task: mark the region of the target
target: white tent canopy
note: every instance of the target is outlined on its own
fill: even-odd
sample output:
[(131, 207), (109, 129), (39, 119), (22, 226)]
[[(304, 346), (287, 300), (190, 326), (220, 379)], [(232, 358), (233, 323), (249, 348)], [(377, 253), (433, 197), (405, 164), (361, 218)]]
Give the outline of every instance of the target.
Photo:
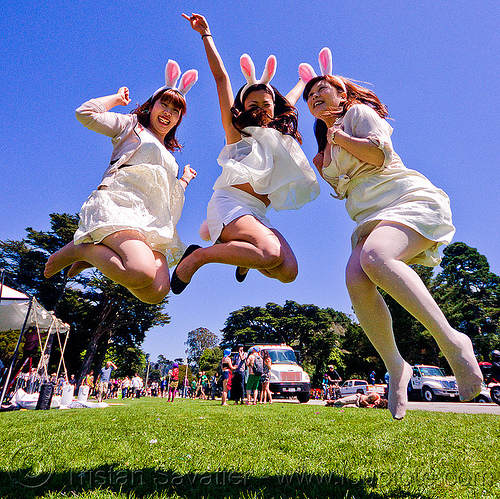
[[(37, 326), (39, 330), (57, 329), (61, 333), (66, 333), (71, 329), (69, 325), (64, 323), (52, 313), (47, 311), (37, 302), (35, 298), (30, 298), (25, 294), (15, 290), (3, 284), (1, 287), (0, 312), (0, 331), (17, 330), (21, 330), (26, 319), (26, 327)], [(30, 301), (33, 301), (30, 310)], [(28, 309), (30, 314), (27, 319)]]

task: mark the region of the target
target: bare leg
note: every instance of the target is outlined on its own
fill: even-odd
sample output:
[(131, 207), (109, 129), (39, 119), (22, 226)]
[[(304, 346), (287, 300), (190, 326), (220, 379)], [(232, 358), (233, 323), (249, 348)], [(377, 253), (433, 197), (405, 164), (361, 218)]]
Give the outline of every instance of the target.
[(68, 278), (70, 278), (74, 277), (80, 273), (84, 270), (93, 267), (92, 264), (91, 264), (87, 262), (80, 261), (73, 263), (67, 273)]
[(242, 268), (253, 268), (258, 269), (267, 276), (278, 279), (282, 282), (291, 282), (296, 278), (298, 271), (296, 259), (289, 245), (278, 231), (269, 229), (251, 215), (245, 215), (233, 221), (224, 228), (220, 237), (221, 243), (210, 247), (197, 249), (183, 260), (176, 269), (177, 276), (184, 282), (190, 282), (193, 275), (200, 267), (208, 263), (223, 263), (238, 266)]
[[(161, 260), (163, 256), (151, 250), (139, 232), (134, 230), (118, 231), (107, 237), (99, 244), (86, 243), (77, 245), (71, 242), (53, 254), (47, 261), (45, 272), (45, 277), (50, 277), (64, 268), (77, 262), (87, 262), (98, 269), (109, 278), (127, 288), (137, 296), (143, 295), (147, 302), (154, 303), (160, 302), (169, 290), (164, 288), (169, 285), (168, 274), (168, 269), (166, 270), (167, 278), (167, 284), (159, 284), (160, 279), (165, 279), (165, 264)], [(158, 288), (158, 293), (154, 296), (154, 288)], [(140, 293), (140, 289), (144, 289), (144, 293)]]

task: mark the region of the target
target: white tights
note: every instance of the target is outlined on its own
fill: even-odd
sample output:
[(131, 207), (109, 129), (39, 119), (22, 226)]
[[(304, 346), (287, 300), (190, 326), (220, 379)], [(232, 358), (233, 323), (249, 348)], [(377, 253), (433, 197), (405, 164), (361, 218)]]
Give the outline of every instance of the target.
[(433, 243), (413, 230), (403, 225), (391, 222), (380, 222), (374, 230), (355, 247), (349, 260), (346, 271), (346, 282), (355, 313), (363, 329), (385, 363), (389, 374), (389, 409), (395, 419), (401, 419), (405, 416), (407, 401), (407, 386), (412, 374), (412, 368), (401, 356), (394, 339), (390, 311), (376, 287), (383, 289), (425, 326), (435, 339), (448, 361), (456, 377), (461, 400), (470, 400), (479, 393), (482, 380), (482, 375), (473, 351), (472, 343), (468, 336), (453, 329), (418, 275), (405, 262), (430, 247)]

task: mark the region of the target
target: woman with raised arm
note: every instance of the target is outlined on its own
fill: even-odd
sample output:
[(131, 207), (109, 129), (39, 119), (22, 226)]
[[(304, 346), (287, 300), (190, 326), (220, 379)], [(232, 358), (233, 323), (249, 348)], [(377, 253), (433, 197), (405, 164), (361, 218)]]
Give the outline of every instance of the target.
[(114, 106), (130, 104), (129, 89), (122, 86), (116, 94), (89, 100), (76, 110), (76, 117), (89, 129), (111, 137), (113, 146), (111, 161), (99, 185), (82, 206), (79, 225), (72, 241), (49, 257), (45, 269), (47, 279), (70, 265), (68, 276), (73, 277), (86, 268), (95, 267), (109, 278), (125, 287), (140, 300), (147, 303), (160, 303), (170, 289), (168, 268), (178, 262), (185, 248), (177, 235), (176, 225), (180, 217), (184, 201), (184, 190), (197, 173), (187, 164), (180, 179), (177, 178), (179, 168), (171, 152), (181, 147), (176, 138), (175, 133), (186, 111), (185, 95), (197, 80), (197, 71), (189, 70), (182, 76), (178, 88), (176, 84), (181, 73), (177, 62), (169, 60), (166, 67), (166, 83), (143, 104), (128, 114), (109, 112)]
[(190, 21), (192, 28), (201, 35), (210, 67), (216, 83), (226, 144), (217, 161), (224, 169), (214, 185), (214, 192), (207, 210), (207, 221), (209, 236), (214, 245), (205, 249), (193, 244), (188, 248), (172, 277), (172, 291), (177, 294), (183, 291), (196, 271), (205, 264), (212, 262), (236, 265), (236, 279), (241, 282), (245, 279), (249, 268), (257, 269), (266, 276), (290, 283), (296, 278), (298, 270), (296, 259), (290, 247), (282, 235), (272, 227), (266, 216), (267, 209), (271, 206), (276, 210), (297, 209), (318, 196), (319, 188), (315, 175), (299, 146), (300, 136), (297, 130), (297, 112), (293, 106), (301, 94), (303, 86), (300, 81), (285, 99), (270, 83), (276, 69), (276, 59), (272, 56), (268, 58), (263, 76), (257, 81), (252, 60), (246, 54), (241, 57), (241, 66), (248, 83), (240, 89), (234, 101), (229, 77), (214, 43), (208, 24), (203, 16), (196, 14), (182, 16)]
[(396, 420), (404, 417), (407, 403), (407, 387), (412, 375), (412, 368), (400, 355), (394, 337), (390, 312), (377, 288), (383, 289), (424, 325), (436, 340), (455, 373), (461, 400), (471, 400), (480, 392), (482, 377), (469, 337), (453, 329), (418, 275), (408, 264), (438, 265), (440, 261), (439, 246), (450, 242), (454, 233), (448, 196), (417, 171), (406, 168), (393, 149), (391, 139), (392, 128), (385, 119), (388, 114), (386, 107), (373, 92), (343, 77), (332, 74), (331, 52), (326, 47), (320, 53), (321, 76), (317, 76), (309, 64), (300, 64), (299, 73), (306, 84), (303, 95), (310, 111), (316, 119), (315, 133), (318, 144), (318, 153), (313, 161), (320, 174), (334, 189), (336, 199), (346, 199), (346, 209), (357, 225), (352, 236), (352, 253), (346, 268), (346, 282), (354, 310), (363, 329), (383, 359), (389, 374), (389, 409)]

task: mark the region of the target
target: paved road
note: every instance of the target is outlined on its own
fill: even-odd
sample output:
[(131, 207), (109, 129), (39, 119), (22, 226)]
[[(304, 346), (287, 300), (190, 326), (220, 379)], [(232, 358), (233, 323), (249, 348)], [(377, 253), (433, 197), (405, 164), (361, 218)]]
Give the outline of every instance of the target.
[[(468, 413), (471, 414), (496, 414), (500, 415), (500, 405), (492, 403), (469, 403), (447, 402), (418, 402), (410, 401), (408, 404), (408, 410), (418, 410), (438, 412)], [(324, 401), (316, 400), (311, 400), (307, 403), (310, 405), (324, 405)]]

